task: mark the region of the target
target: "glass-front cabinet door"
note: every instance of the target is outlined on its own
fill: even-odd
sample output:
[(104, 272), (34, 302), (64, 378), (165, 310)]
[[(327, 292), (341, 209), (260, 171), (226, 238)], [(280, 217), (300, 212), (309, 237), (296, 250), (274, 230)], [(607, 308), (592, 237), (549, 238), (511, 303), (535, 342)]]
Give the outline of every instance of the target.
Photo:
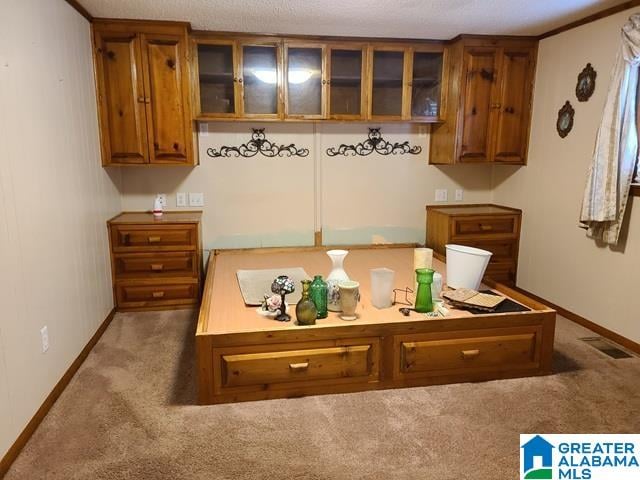
[(366, 98), (364, 84), (364, 79), (366, 68), (366, 49), (362, 46), (337, 46), (328, 47), (328, 63), (327, 67), (328, 83), (328, 117), (332, 119), (364, 119), (366, 115)]
[(421, 51), (414, 48), (411, 55), (412, 61), (412, 69), (410, 85), (411, 93), (411, 118), (416, 120), (435, 121), (442, 117), (441, 93), (442, 91), (443, 68), (444, 56), (443, 51)]
[(236, 117), (238, 112), (239, 86), (237, 72), (236, 45), (234, 41), (203, 41), (196, 44), (197, 52), (198, 84), (199, 88), (197, 102), (199, 106), (198, 116), (205, 117)]
[(321, 119), (325, 117), (326, 80), (325, 75), (325, 45), (287, 43), (285, 47), (285, 62), (286, 66), (284, 83), (285, 87), (285, 115), (289, 118)]
[(401, 47), (378, 47), (374, 46), (371, 50), (371, 101), (370, 112), (371, 118), (397, 120), (408, 117), (407, 93), (407, 63), (410, 58), (408, 49)]
[(241, 115), (245, 117), (258, 118), (280, 118), (282, 113), (280, 100), (281, 74), (280, 49), (278, 44), (240, 44), (241, 74), (239, 81), (241, 88), (242, 108)]

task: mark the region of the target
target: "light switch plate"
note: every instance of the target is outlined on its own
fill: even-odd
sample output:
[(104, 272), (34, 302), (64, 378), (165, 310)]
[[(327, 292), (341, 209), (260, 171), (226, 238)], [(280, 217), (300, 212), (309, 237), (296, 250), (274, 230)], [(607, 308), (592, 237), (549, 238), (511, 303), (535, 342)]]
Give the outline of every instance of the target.
[(189, 206), (194, 207), (200, 207), (204, 206), (204, 194), (202, 193), (189, 193)]
[(448, 193), (446, 189), (436, 189), (435, 192), (435, 201), (442, 202), (447, 201), (448, 195)]
[(458, 201), (462, 201), (463, 199), (463, 189), (456, 189), (455, 192), (455, 200)]
[(181, 192), (180, 192), (176, 194), (176, 206), (179, 207), (186, 207), (187, 205), (187, 193)]

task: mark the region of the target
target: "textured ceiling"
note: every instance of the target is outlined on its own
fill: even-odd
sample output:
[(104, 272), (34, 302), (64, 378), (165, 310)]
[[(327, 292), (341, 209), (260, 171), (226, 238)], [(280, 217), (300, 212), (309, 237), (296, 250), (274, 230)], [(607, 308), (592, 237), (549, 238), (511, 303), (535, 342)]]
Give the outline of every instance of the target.
[(623, 3), (625, 0), (78, 0), (95, 17), (155, 19), (189, 21), (194, 29), (270, 33), (418, 38), (447, 39), (461, 33), (490, 34), (536, 35), (609, 7)]

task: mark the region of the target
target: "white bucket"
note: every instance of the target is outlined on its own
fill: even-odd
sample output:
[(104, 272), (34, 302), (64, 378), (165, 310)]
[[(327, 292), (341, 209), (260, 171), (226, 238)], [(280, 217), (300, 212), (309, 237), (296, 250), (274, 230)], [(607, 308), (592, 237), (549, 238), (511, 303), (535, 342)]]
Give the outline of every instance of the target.
[(449, 287), (456, 288), (466, 288), (478, 290), (488, 264), (492, 253), (488, 251), (476, 248), (466, 246), (451, 244), (446, 245), (446, 283)]

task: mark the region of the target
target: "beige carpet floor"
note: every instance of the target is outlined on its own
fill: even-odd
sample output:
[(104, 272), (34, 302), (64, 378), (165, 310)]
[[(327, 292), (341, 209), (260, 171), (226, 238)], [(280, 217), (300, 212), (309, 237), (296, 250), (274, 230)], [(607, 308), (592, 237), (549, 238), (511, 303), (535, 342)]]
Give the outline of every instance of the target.
[(594, 334), (562, 318), (558, 318), (554, 375), (543, 377), (256, 402), (203, 407), (195, 405), (195, 388), (193, 371), (195, 316), (191, 311), (118, 315), (7, 474), (6, 480), (195, 479), (338, 479), (518, 479), (519, 434), (528, 432), (569, 433), (640, 433), (640, 358), (614, 360), (576, 339)]

